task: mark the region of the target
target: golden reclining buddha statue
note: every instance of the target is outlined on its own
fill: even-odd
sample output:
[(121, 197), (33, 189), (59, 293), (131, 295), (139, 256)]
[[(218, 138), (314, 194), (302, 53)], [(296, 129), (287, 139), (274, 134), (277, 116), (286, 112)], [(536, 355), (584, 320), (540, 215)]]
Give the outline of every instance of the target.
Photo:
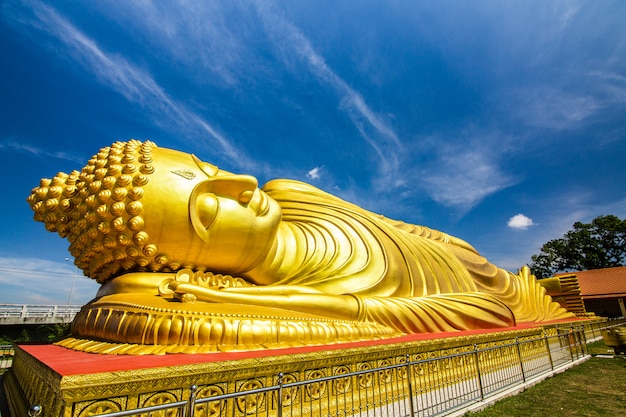
[(488, 262), (467, 242), (438, 231), (385, 218), (300, 181), (274, 179), (260, 188), (255, 177), (230, 173), (187, 153), (160, 147), (149, 141), (130, 140), (101, 149), (80, 172), (59, 173), (52, 179), (43, 179), (28, 198), (35, 219), (70, 242), (69, 249), (79, 269), (102, 285), (94, 299), (82, 308), (72, 324), (72, 337), (60, 343), (67, 347), (88, 352), (137, 354), (260, 349), (380, 339), (415, 333), (512, 327), (518, 323), (548, 321), (572, 316), (550, 298), (525, 266), (515, 275)]

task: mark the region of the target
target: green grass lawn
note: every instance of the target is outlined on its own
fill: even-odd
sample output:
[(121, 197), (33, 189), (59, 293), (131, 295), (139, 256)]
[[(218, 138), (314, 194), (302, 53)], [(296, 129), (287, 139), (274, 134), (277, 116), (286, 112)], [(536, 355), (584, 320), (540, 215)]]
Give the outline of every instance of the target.
[(536, 416), (547, 417), (565, 417), (574, 416), (581, 417), (608, 416), (613, 417), (626, 415), (626, 358), (622, 355), (611, 358), (602, 358), (595, 355), (613, 355), (613, 351), (607, 348), (601, 340), (588, 345), (589, 353), (594, 357), (581, 364), (573, 367), (562, 373), (549, 378), (529, 388), (515, 396), (506, 398), (479, 412), (467, 415), (473, 417), (532, 417)]

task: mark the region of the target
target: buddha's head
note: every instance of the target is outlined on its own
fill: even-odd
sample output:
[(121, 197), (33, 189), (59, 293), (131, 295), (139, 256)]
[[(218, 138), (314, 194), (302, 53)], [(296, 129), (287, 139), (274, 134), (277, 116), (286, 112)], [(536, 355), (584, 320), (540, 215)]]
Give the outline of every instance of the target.
[(42, 179), (39, 187), (33, 189), (28, 201), (35, 213), (35, 220), (44, 222), (47, 230), (56, 232), (70, 242), (69, 249), (77, 265), (88, 276), (102, 282), (128, 272), (167, 272), (188, 269), (241, 275), (264, 260), (272, 245), (281, 219), (281, 210), (277, 203), (258, 188), (257, 180), (251, 176), (233, 174), (201, 160), (191, 154), (158, 147), (153, 143), (132, 140), (128, 142), (118, 142), (99, 151), (80, 172), (59, 173), (52, 179)]

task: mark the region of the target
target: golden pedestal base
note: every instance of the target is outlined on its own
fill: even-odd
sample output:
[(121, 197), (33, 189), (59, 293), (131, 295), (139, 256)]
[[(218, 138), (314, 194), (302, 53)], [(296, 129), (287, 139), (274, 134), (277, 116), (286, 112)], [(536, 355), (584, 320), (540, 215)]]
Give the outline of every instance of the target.
[[(276, 385), (279, 373), (289, 377), (290, 381), (301, 381), (339, 374), (343, 372), (381, 367), (405, 362), (408, 356), (412, 361), (467, 352), (475, 349), (509, 343), (518, 339), (542, 337), (545, 327), (528, 327), (495, 331), (479, 331), (430, 335), (415, 335), (383, 341), (364, 342), (340, 345), (281, 349), (270, 351), (220, 353), (191, 355), (179, 354), (135, 356), (94, 354), (73, 351), (54, 345), (17, 345), (12, 369), (4, 377), (5, 391), (11, 413), (15, 417), (26, 415), (29, 407), (35, 404), (42, 405), (42, 416), (82, 417), (161, 404), (188, 400), (191, 386), (197, 384), (196, 398), (201, 398)], [(251, 410), (236, 410), (228, 415), (244, 415)], [(218, 415), (226, 410), (216, 410), (210, 415)]]

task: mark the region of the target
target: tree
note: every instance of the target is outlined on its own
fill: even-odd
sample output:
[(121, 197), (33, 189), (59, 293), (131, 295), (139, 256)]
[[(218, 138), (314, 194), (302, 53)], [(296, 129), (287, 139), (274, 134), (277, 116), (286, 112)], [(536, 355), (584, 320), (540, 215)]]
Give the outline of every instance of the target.
[(559, 272), (606, 268), (620, 266), (626, 264), (626, 220), (621, 220), (614, 215), (597, 216), (589, 224), (578, 222), (574, 223), (573, 228), (561, 238), (552, 240), (542, 245), (540, 253), (531, 257), (532, 261), (530, 267), (533, 274), (540, 278), (550, 277)]

